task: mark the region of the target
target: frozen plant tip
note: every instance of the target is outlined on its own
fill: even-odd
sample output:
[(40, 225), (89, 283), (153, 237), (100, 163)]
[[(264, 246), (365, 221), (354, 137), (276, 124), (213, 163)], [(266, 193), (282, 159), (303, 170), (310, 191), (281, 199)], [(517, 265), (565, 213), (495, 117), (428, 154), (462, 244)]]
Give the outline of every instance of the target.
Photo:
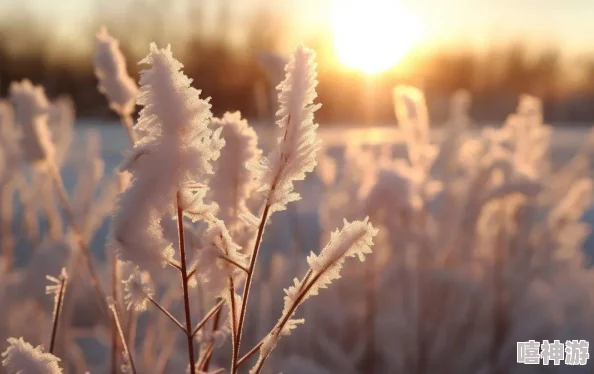
[(62, 308), (67, 285), (67, 281), (68, 277), (65, 268), (63, 268), (58, 278), (51, 276), (46, 276), (48, 280), (53, 283), (46, 287), (46, 294), (50, 295), (54, 295), (53, 325), (50, 346), (49, 352), (52, 353), (54, 352), (55, 342), (57, 334), (59, 322), (60, 313)]
[(214, 174), (209, 184), (213, 200), (217, 202), (219, 206), (218, 218), (222, 220), (231, 228), (236, 228), (239, 214), (247, 211), (246, 202), (257, 186), (254, 181), (253, 172), (246, 168), (246, 164), (256, 163), (259, 159), (261, 152), (258, 148), (258, 138), (256, 133), (246, 120), (241, 118), (240, 112), (227, 113), (221, 119), (213, 118), (213, 126), (222, 128), (222, 136), (225, 140), (225, 146), (221, 151), (221, 155), (216, 164), (217, 173)]
[(51, 102), (48, 114), (48, 127), (51, 134), (51, 141), (56, 150), (55, 159), (55, 163), (58, 165), (62, 165), (66, 155), (70, 148), (73, 137), (73, 128), (75, 117), (75, 105), (71, 99), (66, 96), (62, 96)]
[(59, 365), (60, 359), (49, 353), (45, 353), (41, 346), (34, 347), (28, 343), (22, 338), (8, 338), (9, 347), (1, 355), (3, 359), (2, 365), (7, 368), (10, 373), (19, 374), (61, 374), (63, 372)]
[(340, 272), (347, 257), (357, 257), (363, 262), (366, 254), (372, 253), (373, 239), (379, 231), (373, 227), (368, 218), (362, 221), (348, 222), (345, 219), (343, 229), (332, 232), (330, 241), (318, 256), (312, 253), (307, 259), (311, 268), (301, 280), (294, 279), (294, 286), (285, 290), (284, 309), (280, 319), (269, 335), (262, 340), (260, 348), (260, 355), (256, 364), (249, 373), (256, 374), (260, 372), (267, 358), (275, 347), (281, 336), (288, 335), (300, 324), (304, 323), (304, 319), (296, 319), (292, 318), (298, 306), (310, 297), (318, 294), (320, 289), (327, 288), (332, 281), (340, 278)]
[(294, 190), (293, 181), (304, 180), (306, 172), (311, 172), (316, 164), (316, 153), (319, 148), (319, 142), (316, 138), (316, 130), (318, 126), (314, 121), (314, 112), (320, 108), (321, 104), (312, 104), (317, 95), (315, 89), (318, 83), (316, 69), (315, 54), (313, 50), (300, 46), (294, 53), (286, 67), (286, 78), (278, 87), (279, 93), (278, 97), (279, 105), (277, 125), (282, 129), (282, 134), (279, 138), (275, 150), (257, 164), (250, 167), (256, 172), (256, 177), (267, 197), (266, 204), (270, 206), (271, 213), (275, 211), (284, 210), (287, 203), (298, 200), (300, 196)]
[(149, 273), (145, 271), (140, 271), (139, 269), (135, 269), (127, 280), (123, 281), (125, 285), (125, 293), (124, 297), (127, 309), (139, 312), (145, 311), (147, 308), (147, 304), (154, 295), (154, 288), (151, 281)]
[[(312, 171), (316, 164), (316, 154), (320, 146), (319, 142), (316, 138), (316, 130), (318, 126), (314, 121), (314, 113), (321, 105), (312, 103), (317, 96), (315, 89), (318, 83), (314, 50), (303, 47), (297, 47), (285, 69), (287, 78), (277, 87), (279, 91), (278, 98), (279, 106), (277, 123), (282, 132), (276, 147), (267, 157), (262, 159), (259, 163), (248, 165), (254, 172), (256, 180), (260, 185), (259, 191), (264, 192), (264, 208), (258, 227), (255, 244), (252, 251), (240, 308), (231, 369), (231, 374), (237, 373), (238, 357), (251, 283), (266, 222), (269, 214), (286, 209), (286, 204), (300, 199), (300, 195), (294, 191), (294, 181), (305, 179), (305, 173)], [(246, 222), (257, 221), (253, 215), (246, 214), (242, 216)]]
[(99, 84), (98, 88), (101, 93), (105, 94), (112, 109), (121, 116), (129, 116), (134, 112), (135, 102), (138, 89), (134, 81), (128, 74), (124, 57), (119, 48), (119, 44), (118, 40), (109, 35), (105, 27), (102, 27), (96, 36), (96, 51), (93, 59), (95, 70), (95, 74), (99, 80)]
[(53, 159), (55, 150), (51, 140), (51, 135), (48, 127), (49, 103), (45, 95), (44, 89), (40, 86), (34, 86), (28, 79), (21, 82), (13, 82), (10, 87), (10, 97), (15, 107), (15, 118), (17, 125), (21, 127), (23, 136), (22, 139), (22, 149), (25, 160), (30, 163), (36, 164)]
[(149, 55), (140, 62), (151, 66), (141, 72), (138, 103), (143, 106), (136, 129), (146, 135), (136, 143), (131, 155), (120, 168), (133, 174), (131, 186), (122, 194), (113, 222), (114, 237), (123, 259), (134, 262), (142, 269), (147, 270), (166, 265), (174, 255), (173, 244), (164, 237), (161, 219), (166, 214), (176, 215), (176, 194), (180, 193), (183, 212), (204, 211), (204, 205), (201, 199), (195, 199), (201, 191), (192, 188), (203, 175), (213, 173), (212, 161), (218, 158), (224, 142), (220, 137), (220, 130), (212, 131), (209, 127), (211, 115), (209, 102), (200, 98), (200, 92), (190, 86), (191, 80), (180, 71), (183, 65), (172, 56), (171, 48), (159, 49), (152, 43)]
[(431, 152), (430, 141), (430, 136), (429, 117), (425, 99), (423, 92), (414, 87), (401, 85), (396, 87), (393, 93), (394, 107), (400, 130), (405, 141), (410, 162), (412, 166), (419, 166), (423, 168), (427, 167), (430, 161), (429, 157)]
[(216, 253), (216, 257), (225, 259), (221, 262), (224, 264), (223, 268), (231, 269), (235, 268), (245, 269), (246, 256), (240, 252), (241, 247), (234, 242), (223, 221), (216, 219), (208, 225), (209, 226), (205, 233), (205, 242), (207, 247), (204, 251)]
[(363, 262), (366, 254), (372, 253), (373, 237), (377, 235), (378, 230), (374, 228), (367, 217), (364, 221), (347, 222), (345, 219), (343, 229), (332, 232), (329, 244), (323, 249), (319, 255), (312, 253), (308, 256), (307, 260), (310, 267), (314, 274), (320, 274), (326, 272), (331, 272), (338, 278), (338, 272), (347, 257), (358, 257), (361, 262)]
[[(209, 127), (212, 115), (209, 102), (200, 98), (200, 92), (190, 86), (192, 81), (181, 72), (182, 64), (173, 57), (170, 47), (160, 50), (153, 42), (147, 57), (139, 63), (151, 66), (141, 72), (138, 104), (143, 105), (138, 122), (134, 129), (144, 136), (135, 143), (132, 153), (120, 168), (133, 174), (132, 184), (123, 194), (113, 222), (114, 238), (122, 257), (139, 265), (142, 270), (149, 270), (169, 264), (180, 270), (184, 297), (185, 327), (177, 323), (186, 333), (190, 367), (193, 373), (196, 366), (189, 294), (190, 273), (187, 263), (184, 230), (184, 214), (193, 220), (206, 218), (212, 220), (212, 209), (203, 202), (206, 191), (202, 182), (208, 174), (214, 173), (213, 162), (219, 158), (221, 149), (225, 143), (220, 137), (221, 129), (213, 130)], [(164, 235), (164, 226), (162, 220), (168, 215), (176, 218), (180, 260), (178, 264), (173, 261), (174, 243)]]

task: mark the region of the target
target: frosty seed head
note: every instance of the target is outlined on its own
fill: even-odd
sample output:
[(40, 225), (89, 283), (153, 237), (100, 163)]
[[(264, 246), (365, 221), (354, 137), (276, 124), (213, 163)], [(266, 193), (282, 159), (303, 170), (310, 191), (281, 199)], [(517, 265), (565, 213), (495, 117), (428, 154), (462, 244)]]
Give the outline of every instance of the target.
[(149, 298), (154, 297), (154, 290), (149, 273), (145, 271), (140, 271), (137, 267), (130, 275), (128, 279), (122, 282), (125, 284), (124, 288), (125, 292), (124, 299), (128, 310), (134, 310), (138, 312), (146, 311)]
[(15, 119), (17, 124), (21, 129), (23, 135), (21, 139), (22, 150), (26, 161), (33, 164), (37, 164), (47, 161), (52, 161), (55, 153), (55, 149), (51, 139), (51, 134), (48, 128), (49, 103), (45, 95), (44, 89), (40, 86), (34, 86), (28, 79), (21, 82), (12, 82), (10, 88), (10, 96), (15, 108)]
[(318, 83), (316, 69), (315, 54), (313, 50), (303, 47), (298, 47), (285, 67), (286, 75), (285, 80), (277, 87), (278, 93), (279, 109), (277, 113), (277, 124), (281, 130), (276, 148), (265, 158), (258, 163), (249, 165), (260, 185), (260, 190), (264, 192), (267, 202), (272, 212), (286, 209), (286, 203), (300, 199), (299, 193), (294, 192), (293, 181), (304, 180), (306, 172), (311, 172), (316, 164), (316, 154), (319, 147), (319, 142), (316, 138), (316, 131), (318, 126), (314, 121), (314, 112), (318, 110), (321, 105), (312, 103), (317, 96), (315, 89)]
[(96, 37), (96, 49), (93, 61), (95, 69), (95, 74), (99, 81), (98, 90), (107, 97), (110, 107), (116, 112), (121, 115), (129, 115), (133, 113), (135, 108), (135, 102), (138, 89), (133, 79), (129, 76), (127, 72), (125, 59), (119, 48), (119, 41), (109, 35), (105, 27), (101, 27)]
[(25, 342), (23, 338), (16, 338), (12, 337), (7, 340), (9, 344), (8, 348), (0, 355), (3, 358), (2, 365), (7, 368), (9, 372), (17, 374), (62, 374), (62, 370), (59, 366), (60, 359), (49, 353), (45, 353), (41, 346), (34, 347), (30, 344)]

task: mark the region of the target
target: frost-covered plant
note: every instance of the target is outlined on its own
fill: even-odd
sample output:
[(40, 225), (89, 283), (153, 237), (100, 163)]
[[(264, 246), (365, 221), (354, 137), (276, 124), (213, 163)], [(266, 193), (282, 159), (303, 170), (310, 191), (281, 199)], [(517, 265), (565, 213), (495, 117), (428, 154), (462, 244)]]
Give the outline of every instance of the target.
[(316, 163), (315, 158), (319, 143), (315, 138), (315, 132), (318, 126), (314, 121), (314, 112), (320, 108), (321, 104), (312, 104), (317, 95), (315, 89), (317, 85), (316, 66), (313, 51), (303, 48), (298, 48), (286, 67), (287, 77), (279, 86), (279, 105), (277, 125), (281, 128), (282, 133), (274, 150), (257, 164), (250, 166), (254, 171), (265, 198), (265, 205), (264, 222), (267, 214), (286, 209), (286, 204), (301, 198), (298, 194), (294, 192), (293, 182), (305, 179), (305, 173), (312, 171)]
[(370, 254), (373, 243), (373, 239), (377, 234), (377, 230), (366, 220), (349, 223), (345, 221), (343, 228), (332, 233), (330, 243), (316, 256), (313, 252), (307, 259), (311, 270), (300, 280), (294, 279), (294, 285), (285, 290), (284, 306), (282, 316), (271, 332), (262, 340), (259, 351), (260, 355), (256, 364), (249, 373), (259, 373), (266, 360), (282, 335), (290, 335), (291, 331), (299, 324), (304, 323), (305, 319), (292, 319), (297, 307), (311, 296), (318, 295), (320, 289), (327, 288), (332, 281), (340, 278), (340, 272), (347, 257), (357, 257), (363, 262), (365, 254)]
[(49, 353), (44, 353), (42, 346), (34, 347), (22, 339), (24, 338), (8, 338), (9, 347), (2, 354), (3, 359), (2, 364), (15, 374), (62, 374), (63, 372), (59, 365), (60, 359)]
[(237, 218), (248, 209), (248, 201), (258, 186), (255, 182), (253, 172), (245, 167), (246, 164), (252, 164), (258, 162), (261, 152), (258, 147), (258, 138), (254, 129), (250, 127), (247, 121), (241, 118), (239, 111), (234, 113), (225, 113), (221, 119), (213, 118), (213, 125), (222, 129), (221, 135), (227, 144), (222, 148), (220, 156), (215, 163), (215, 173), (210, 180), (210, 189), (212, 198), (219, 206), (218, 217), (238, 235), (244, 229), (245, 223)]
[(96, 36), (96, 50), (93, 59), (95, 70), (95, 74), (99, 80), (99, 84), (98, 88), (100, 92), (106, 95), (110, 106), (114, 111), (123, 117), (129, 117), (134, 111), (138, 89), (135, 82), (128, 74), (125, 59), (119, 48), (119, 44), (118, 40), (109, 35), (105, 27), (101, 27)]
[[(590, 324), (594, 310), (589, 294), (594, 276), (584, 257), (583, 242), (590, 229), (581, 218), (591, 203), (591, 177), (585, 152), (573, 159), (571, 167), (554, 174), (548, 159), (550, 128), (543, 124), (540, 102), (533, 97), (521, 96), (517, 112), (500, 128), (489, 128), (471, 133), (463, 130), (467, 124), (451, 123), (440, 144), (429, 138), (422, 94), (410, 88), (396, 90), (395, 101), (401, 127), (395, 137), (403, 140), (387, 153), (378, 154), (354, 146), (344, 156), (323, 161), (337, 164), (335, 176), (327, 181), (328, 195), (322, 199), (321, 214), (330, 222), (338, 216), (366, 212), (380, 229), (372, 265), (372, 288), (368, 287), (368, 272), (346, 267), (345, 288), (335, 287), (331, 290), (339, 304), (330, 296), (307, 314), (313, 333), (294, 336), (301, 343), (281, 352), (287, 355), (301, 354), (316, 358), (322, 367), (343, 372), (525, 372), (525, 367), (515, 362), (516, 342), (532, 339), (591, 339), (594, 334)], [(338, 305), (345, 315), (339, 317), (327, 311)], [(371, 322), (361, 318), (367, 309), (373, 311)], [(407, 349), (393, 349), (400, 342), (407, 342)], [(358, 173), (356, 166), (363, 161), (365, 173)], [(458, 349), (463, 342), (469, 343), (472, 349)], [(282, 358), (274, 363), (280, 371), (283, 367)], [(467, 120), (458, 112), (459, 122)], [(284, 262), (296, 261), (290, 255)]]
[[(66, 156), (59, 144), (68, 144), (72, 111), (65, 102), (49, 102), (29, 83), (15, 84), (16, 121), (0, 104), (1, 185), (12, 179), (36, 213), (38, 195), (50, 202), (58, 191), (69, 225), (49, 235), (43, 232), (27, 269), (0, 270), (0, 304), (19, 310), (0, 321), (1, 335), (25, 337), (9, 341), (3, 366), (11, 372), (32, 367), (31, 357), (41, 358), (53, 371), (100, 372), (162, 373), (167, 372), (220, 373), (231, 348), (229, 372), (235, 374), (252, 365), (251, 374), (282, 371), (288, 373), (472, 372), (513, 373), (529, 370), (513, 361), (517, 341), (552, 339), (593, 339), (594, 304), (590, 295), (594, 279), (581, 250), (591, 227), (581, 220), (594, 192), (587, 149), (558, 171), (548, 160), (552, 129), (543, 123), (541, 101), (526, 95), (502, 127), (468, 131), (470, 98), (462, 90), (452, 98), (450, 118), (442, 141), (435, 142), (423, 93), (412, 87), (397, 87), (394, 98), (398, 127), (394, 131), (396, 144), (344, 144), (321, 154), (314, 117), (317, 79), (313, 51), (300, 47), (291, 56), (278, 92), (278, 140), (273, 150), (262, 158), (255, 132), (238, 112), (211, 117), (209, 100), (202, 99), (169, 50), (152, 45), (141, 76), (139, 92), (127, 73), (116, 41), (102, 30), (97, 39), (96, 69), (101, 89), (114, 109), (130, 124), (137, 96), (142, 109), (138, 123), (129, 133), (134, 147), (116, 174), (104, 179), (98, 136), (91, 133), (84, 143), (85, 153)], [(271, 215), (299, 198), (294, 183), (311, 177), (317, 159), (321, 183), (308, 180), (302, 192), (324, 187), (327, 195), (318, 197), (322, 250), (312, 252), (303, 262), (296, 252), (264, 254), (271, 245), (262, 246), (265, 229), (272, 232), (283, 217), (269, 225)], [(113, 321), (110, 327), (88, 295), (80, 261), (89, 259), (87, 244), (114, 207), (110, 264), (92, 276)], [(66, 277), (53, 278), (49, 291), (56, 296), (53, 336), (61, 313), (60, 339), (55, 341), (64, 362), (28, 344), (47, 339), (50, 315), (39, 308), (40, 278), (65, 266), (72, 281), (65, 295)], [(75, 160), (78, 181), (70, 199), (54, 173), (56, 191), (24, 188), (19, 165), (34, 163), (39, 173), (57, 171), (65, 160)], [(80, 339), (92, 339), (111, 348), (111, 357), (83, 354)], [(21, 141), (19, 132), (38, 148), (9, 147)], [(107, 299), (102, 286), (111, 275), (111, 298)], [(367, 260), (364, 266), (350, 266), (349, 256)], [(18, 360), (18, 352), (32, 352), (26, 360)], [(46, 216), (58, 215), (48, 204)], [(306, 230), (317, 224), (303, 219)], [(304, 276), (292, 280), (294, 268)], [(282, 335), (294, 336), (279, 344)], [(368, 257), (374, 242), (374, 257)]]
[(58, 330), (61, 312), (63, 306), (64, 298), (66, 291), (68, 276), (64, 267), (58, 277), (48, 276), (47, 275), (47, 279), (52, 283), (46, 287), (46, 294), (54, 296), (53, 323), (52, 333), (49, 351), (51, 353), (55, 352), (54, 351), (56, 336)]
[[(56, 145), (52, 140), (52, 134), (48, 127), (48, 120), (51, 108), (48, 100), (42, 87), (33, 85), (30, 81), (25, 80), (21, 82), (12, 82), (10, 89), (10, 96), (15, 108), (15, 121), (21, 128), (23, 134), (21, 145), (24, 160), (34, 167), (36, 177), (40, 178), (39, 186), (41, 195), (45, 198), (41, 201), (53, 227), (54, 240), (62, 233), (61, 221), (50, 184), (51, 181), (67, 217), (68, 223), (76, 239), (84, 259), (93, 284), (98, 293), (101, 301), (106, 298), (95, 266), (81, 227), (76, 218), (61, 176), (59, 172), (60, 165), (56, 156)], [(64, 138), (64, 124), (61, 124), (62, 130), (54, 129), (54, 139)], [(71, 112), (67, 108), (66, 120), (59, 120), (67, 123)]]
[(135, 82), (129, 75), (126, 66), (125, 58), (119, 48), (119, 41), (108, 34), (107, 29), (103, 25), (96, 36), (96, 50), (93, 59), (95, 74), (99, 82), (98, 90), (105, 95), (108, 101), (110, 108), (119, 115), (122, 123), (127, 132), (130, 141), (132, 145), (142, 133), (138, 133), (139, 129), (133, 130), (134, 122), (132, 116), (135, 110), (138, 92), (138, 88)]
[(49, 352), (44, 352), (42, 346), (34, 347), (22, 338), (8, 338), (9, 347), (1, 354), (3, 360), (1, 364), (9, 369), (11, 373), (20, 374), (61, 374), (63, 371), (59, 364), (61, 360), (54, 355), (54, 349), (64, 297), (66, 290), (67, 277), (65, 269), (62, 269), (61, 275), (57, 278), (48, 275), (47, 278), (51, 283), (46, 289), (46, 293), (54, 296), (53, 328), (52, 329)]
[(145, 270), (165, 265), (174, 258), (173, 244), (165, 239), (160, 221), (164, 214), (175, 215), (178, 206), (193, 218), (199, 218), (198, 210), (202, 204), (201, 195), (195, 192), (201, 188), (194, 186), (202, 175), (212, 173), (212, 160), (217, 158), (224, 141), (219, 138), (220, 130), (213, 132), (209, 126), (211, 114), (209, 102), (199, 98), (200, 91), (190, 87), (191, 80), (181, 73), (182, 64), (173, 58), (170, 48), (160, 50), (152, 43), (150, 53), (141, 63), (151, 64), (151, 68), (141, 72), (141, 86), (138, 103), (143, 106), (136, 128), (146, 131), (146, 135), (136, 143), (132, 153), (120, 169), (133, 173), (132, 184), (121, 197), (118, 210), (114, 218), (114, 239), (121, 247), (123, 258), (134, 262)]
[(37, 164), (48, 162), (52, 162), (55, 152), (55, 148), (51, 141), (51, 134), (48, 127), (48, 120), (50, 105), (41, 86), (34, 86), (28, 79), (21, 82), (13, 82), (10, 87), (10, 96), (15, 108), (15, 118), (16, 122), (20, 127), (23, 133), (21, 147), (25, 160), (30, 163)]
[[(114, 239), (123, 258), (138, 264), (143, 270), (154, 270), (171, 263), (182, 272), (186, 321), (185, 331), (187, 336), (191, 369), (195, 372), (195, 366), (188, 286), (190, 270), (187, 261), (182, 219), (185, 214), (194, 220), (205, 217), (201, 180), (203, 176), (213, 172), (212, 160), (217, 159), (224, 142), (220, 137), (221, 129), (214, 131), (209, 127), (211, 117), (210, 104), (199, 96), (200, 92), (190, 86), (191, 80), (180, 71), (183, 65), (173, 58), (170, 48), (160, 50), (152, 43), (150, 53), (141, 63), (150, 64), (150, 68), (141, 72), (140, 89), (138, 103), (145, 107), (141, 110), (139, 120), (135, 127), (145, 134), (135, 145), (132, 153), (122, 167), (133, 174), (132, 184), (122, 195), (113, 223)], [(180, 265), (174, 263), (174, 244), (164, 236), (161, 221), (165, 215), (176, 217), (178, 221)]]
[(56, 150), (55, 159), (55, 163), (60, 166), (64, 161), (65, 156), (70, 147), (73, 136), (73, 128), (75, 116), (75, 111), (74, 104), (71, 98), (66, 96), (62, 96), (51, 102), (50, 105), (48, 117), (48, 127), (51, 134), (51, 138)]
[(274, 150), (257, 164), (247, 165), (250, 169), (254, 171), (256, 179), (260, 186), (259, 191), (263, 193), (264, 199), (262, 215), (258, 218), (250, 214), (244, 215), (246, 221), (258, 227), (254, 249), (250, 254), (251, 258), (247, 272), (246, 284), (244, 288), (238, 322), (235, 330), (234, 339), (233, 361), (231, 367), (232, 374), (237, 371), (240, 346), (250, 288), (265, 227), (269, 214), (286, 209), (286, 204), (301, 198), (294, 190), (293, 182), (297, 180), (304, 180), (306, 172), (311, 172), (315, 166), (315, 155), (320, 143), (315, 138), (315, 131), (319, 125), (314, 123), (314, 113), (321, 105), (312, 103), (317, 96), (315, 89), (317, 82), (315, 56), (313, 51), (299, 46), (286, 66), (286, 78), (278, 87), (279, 92), (278, 99), (279, 105), (277, 125), (281, 128), (282, 133)]
[(154, 288), (151, 282), (149, 273), (145, 271), (134, 270), (128, 279), (123, 282), (125, 285), (125, 300), (127, 309), (132, 309), (139, 312), (145, 311), (150, 298), (154, 297)]
[[(251, 372), (259, 373), (280, 335), (294, 329), (297, 321), (292, 318), (298, 306), (306, 299), (338, 277), (345, 258), (369, 253), (376, 231), (367, 220), (347, 223), (341, 232), (334, 235), (329, 245), (317, 256), (312, 254), (309, 259), (311, 270), (289, 294), (296, 297), (287, 302), (287, 309), (274, 330), (259, 344), (243, 357), (238, 356), (244, 326), (250, 289), (265, 227), (271, 213), (285, 209), (286, 204), (301, 198), (294, 190), (293, 181), (301, 180), (314, 168), (316, 152), (319, 147), (313, 115), (319, 106), (313, 103), (317, 81), (313, 51), (301, 47), (296, 50), (286, 69), (286, 79), (279, 87), (279, 101), (278, 124), (281, 130), (277, 146), (266, 158), (260, 159), (256, 134), (238, 113), (227, 113), (220, 119), (211, 119), (210, 104), (199, 96), (200, 92), (190, 86), (191, 81), (180, 70), (183, 65), (173, 58), (170, 48), (159, 49), (152, 43), (149, 55), (142, 62), (150, 65), (141, 75), (138, 103), (144, 106), (134, 130), (144, 134), (120, 168), (132, 173), (132, 185), (122, 194), (113, 222), (113, 242), (121, 258), (138, 265), (140, 269), (132, 272), (124, 289), (127, 307), (143, 312), (150, 303), (186, 334), (190, 372), (208, 371), (211, 354), (227, 328), (231, 334), (232, 352), (231, 372), (236, 373), (241, 365), (260, 350), (260, 360)], [(158, 274), (165, 265), (181, 272), (185, 323), (181, 323), (158, 301), (153, 287), (149, 285), (148, 273)], [(189, 290), (190, 286), (202, 290), (200, 297), (211, 296), (220, 299), (210, 309), (196, 326), (192, 326), (192, 310)], [(250, 213), (250, 205), (262, 203), (259, 218)], [(200, 342), (200, 359), (194, 358), (194, 341), (197, 337)], [(219, 322), (224, 303), (228, 314), (228, 323)], [(206, 222), (205, 230), (184, 221), (184, 217), (195, 223)], [(243, 296), (236, 294), (245, 275)], [(210, 334), (203, 329), (211, 319), (213, 324)], [(261, 200), (251, 199), (255, 191), (260, 192)], [(240, 245), (252, 247), (251, 253)]]

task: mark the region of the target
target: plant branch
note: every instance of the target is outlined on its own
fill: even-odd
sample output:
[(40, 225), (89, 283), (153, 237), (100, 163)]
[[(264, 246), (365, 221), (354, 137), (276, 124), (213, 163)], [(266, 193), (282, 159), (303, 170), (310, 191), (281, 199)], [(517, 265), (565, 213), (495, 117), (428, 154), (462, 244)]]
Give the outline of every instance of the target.
[(212, 344), (209, 344), (204, 355), (201, 359), (197, 366), (198, 367), (200, 371), (205, 371), (201, 369), (204, 368), (211, 355), (214, 350), (214, 344), (210, 343)]
[(239, 348), (237, 342), (238, 331), (237, 318), (237, 312), (235, 300), (235, 290), (232, 276), (229, 276), (228, 281), (228, 287), (230, 307), (231, 326), (232, 328), (231, 334), (232, 344), (232, 359), (231, 366), (232, 368), (236, 367), (236, 361), (239, 354), (238, 350)]
[(187, 268), (186, 259), (184, 238), (183, 217), (183, 213), (180, 202), (181, 200), (181, 194), (179, 190), (176, 197), (178, 233), (179, 239), (179, 244), (181, 263), (181, 270), (183, 290), (184, 300), (184, 305), (186, 324), (186, 330), (188, 350), (190, 365), (190, 373), (196, 373), (196, 364), (194, 356), (194, 341), (191, 330), (192, 328), (190, 306)]
[(195, 268), (191, 270), (188, 274), (188, 278), (191, 278), (194, 274), (195, 276), (195, 274), (197, 270), (197, 268)]
[(237, 335), (235, 338), (236, 344), (236, 349), (234, 353), (232, 361), (231, 374), (236, 374), (238, 368), (237, 361), (240, 350), (240, 345), (244, 323), (249, 295), (255, 267), (263, 234), (270, 208), (268, 201), (265, 206), (264, 210), (258, 230), (255, 244), (250, 259), (250, 263), (248, 269), (247, 276), (242, 298), (242, 302), (239, 317)]
[[(287, 322), (291, 319), (297, 308), (303, 301), (309, 291), (325, 273), (330, 266), (329, 266), (316, 273), (309, 269), (302, 282), (302, 286), (298, 296), (293, 302), (291, 306), (274, 328), (272, 329), (271, 334), (275, 334), (278, 336), (283, 330)], [(263, 357), (261, 361), (255, 369), (250, 371), (250, 373), (259, 374), (271, 352), (270, 350), (267, 355)], [(262, 345), (265, 338), (257, 345)]]
[[(112, 321), (112, 336), (111, 365), (111, 374), (117, 374), (118, 370), (118, 364), (117, 353), (119, 348), (118, 345), (118, 340), (117, 338), (118, 334), (117, 327), (115, 321)], [(115, 303), (118, 303), (119, 297), (118, 292), (119, 278), (117, 262), (117, 258), (114, 252), (111, 254), (112, 276), (112, 295)]]
[(178, 261), (173, 260), (169, 260), (168, 263), (171, 266), (177, 269), (177, 270), (182, 271), (181, 266)]
[(56, 301), (54, 317), (51, 338), (49, 352), (53, 354), (55, 346), (55, 342), (57, 334), (59, 322), (59, 318), (61, 313), (66, 286), (67, 278), (64, 276), (60, 276), (60, 287), (58, 293), (58, 297)]
[(261, 341), (255, 346), (247, 353), (242, 357), (239, 359), (237, 364), (238, 366), (242, 365), (245, 361), (252, 357), (254, 354), (258, 352), (261, 347), (263, 343), (263, 341)]
[(131, 368), (133, 374), (137, 373), (132, 355), (127, 342), (124, 335), (121, 325), (119, 315), (115, 301), (109, 307), (112, 312), (114, 320), (116, 324), (124, 350)]
[(223, 255), (219, 256), (219, 260), (220, 259), (230, 263), (243, 271), (247, 274), (249, 271), (249, 270), (240, 264), (228, 257), (226, 256)]
[(194, 329), (191, 335), (194, 338), (197, 333), (208, 321), (211, 318), (221, 309), (224, 303), (224, 300), (220, 300), (208, 313), (198, 324)]
[[(212, 356), (214, 349), (214, 342), (211, 342), (211, 347), (208, 351), (208, 353), (205, 357), (204, 363), (201, 369), (205, 372), (208, 372)], [(221, 313), (222, 309), (219, 309), (217, 313), (215, 315), (212, 328), (212, 332), (214, 333), (219, 327)], [(215, 371), (215, 373), (221, 370), (225, 370), (222, 368), (218, 369), (220, 370)]]
[(174, 323), (186, 334), (187, 334), (186, 328), (168, 311), (163, 307), (155, 300), (151, 297), (145, 294), (150, 302), (154, 305), (165, 315)]

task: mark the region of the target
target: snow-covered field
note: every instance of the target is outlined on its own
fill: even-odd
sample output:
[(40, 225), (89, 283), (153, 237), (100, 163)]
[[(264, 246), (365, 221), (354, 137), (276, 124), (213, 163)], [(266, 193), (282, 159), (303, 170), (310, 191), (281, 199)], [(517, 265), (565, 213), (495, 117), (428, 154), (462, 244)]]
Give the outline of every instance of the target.
[[(322, 126), (319, 131), (319, 136), (326, 151), (339, 161), (344, 155), (345, 148), (349, 145), (360, 145), (378, 149), (388, 143), (397, 151), (401, 142), (396, 123), (372, 127), (334, 124), (329, 126)], [(102, 143), (101, 156), (105, 161), (106, 171), (110, 172), (116, 168), (122, 160), (125, 152), (131, 147), (125, 130), (117, 123), (90, 121), (79, 122), (75, 129), (78, 137), (82, 137), (89, 130), (98, 131)], [(303, 216), (303, 221), (299, 227), (300, 235), (309, 245), (302, 248), (306, 252), (318, 245), (320, 233), (317, 208), (321, 190), (316, 188), (318, 180), (317, 174), (311, 174), (298, 187), (301, 194), (307, 197), (297, 203), (299, 214)], [(585, 143), (590, 131), (589, 127), (582, 126), (576, 127), (562, 125), (553, 128), (551, 139), (550, 158), (554, 168), (560, 167), (569, 161)], [(262, 148), (269, 149), (275, 129), (268, 124), (255, 122), (253, 125), (256, 129), (261, 139)], [(66, 184), (71, 187), (74, 183), (75, 177), (74, 170), (65, 167), (64, 175)], [(432, 141), (438, 145), (444, 139), (444, 131), (439, 129), (432, 132)], [(590, 236), (586, 242), (585, 249), (590, 256), (594, 256), (594, 237)], [(594, 209), (589, 209), (584, 218), (589, 224), (594, 224)], [(479, 136), (480, 130), (475, 128), (467, 131), (473, 137)], [(291, 219), (288, 214), (280, 214), (279, 220), (284, 221)], [(278, 230), (288, 230), (291, 225), (279, 225)], [(95, 246), (102, 249), (101, 233)], [(591, 159), (594, 166), (594, 153)], [(102, 234), (107, 233), (103, 228)]]

